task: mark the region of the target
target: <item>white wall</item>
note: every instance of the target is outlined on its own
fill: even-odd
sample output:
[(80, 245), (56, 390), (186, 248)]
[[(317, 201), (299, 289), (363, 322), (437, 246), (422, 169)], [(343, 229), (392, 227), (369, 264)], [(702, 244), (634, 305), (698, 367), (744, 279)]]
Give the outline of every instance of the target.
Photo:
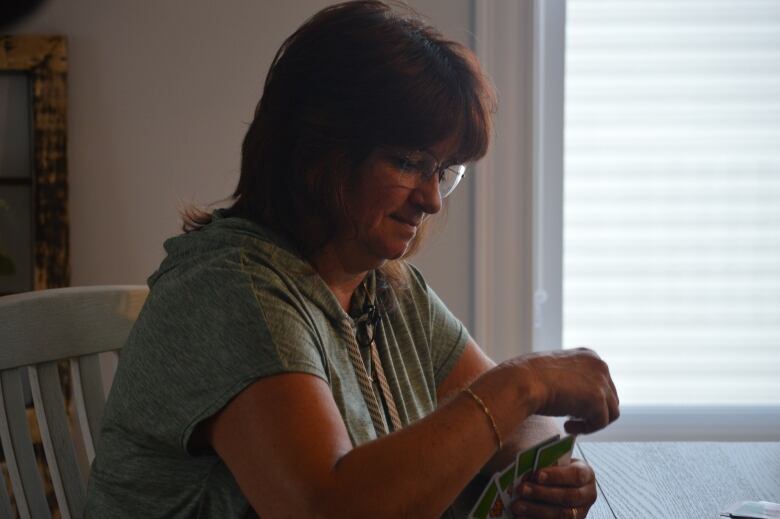
[[(69, 38), (69, 163), (72, 285), (143, 283), (163, 258), (162, 241), (178, 232), (177, 206), (188, 201), (207, 204), (229, 196), (238, 178), (240, 143), (261, 92), (262, 81), (277, 47), (304, 19), (329, 2), (322, 0), (232, 0), (218, 3), (205, 0), (184, 2), (150, 1), (51, 0), (7, 33), (58, 33)], [(445, 225), (415, 261), (454, 313), (470, 326), (472, 322), (472, 181), (467, 181), (451, 198)], [(420, 0), (410, 2), (448, 36), (470, 45), (472, 18), (471, 0)]]

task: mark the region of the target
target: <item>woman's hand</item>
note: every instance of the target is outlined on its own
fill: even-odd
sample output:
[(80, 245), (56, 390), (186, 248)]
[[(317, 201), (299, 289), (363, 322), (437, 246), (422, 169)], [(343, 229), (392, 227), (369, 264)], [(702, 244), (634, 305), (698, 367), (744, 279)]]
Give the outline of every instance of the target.
[(594, 351), (584, 348), (573, 349), (519, 357), (510, 361), (527, 369), (532, 379), (532, 391), (536, 396), (537, 407), (533, 413), (551, 416), (570, 416), (574, 418), (563, 425), (569, 434), (590, 433), (605, 427), (619, 417), (619, 399), (607, 365)]
[(521, 484), (516, 490), (517, 499), (511, 504), (511, 512), (518, 518), (547, 519), (582, 519), (586, 517), (589, 509), (596, 499), (597, 495), (595, 476), (593, 470), (581, 460), (573, 459), (571, 465), (550, 467), (540, 470), (532, 479)]

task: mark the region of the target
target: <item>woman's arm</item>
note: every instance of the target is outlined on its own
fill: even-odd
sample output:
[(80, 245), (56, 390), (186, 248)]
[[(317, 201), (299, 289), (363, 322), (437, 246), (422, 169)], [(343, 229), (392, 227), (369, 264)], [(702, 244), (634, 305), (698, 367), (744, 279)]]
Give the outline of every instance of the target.
[[(205, 425), (206, 438), (228, 466), (252, 506), (261, 517), (438, 517), (472, 478), (496, 452), (495, 434), (483, 411), (468, 394), (457, 394), (428, 416), (392, 434), (353, 448), (329, 387), (322, 379), (307, 374), (284, 374), (263, 379), (251, 384)], [(587, 428), (594, 430), (606, 426), (617, 411), (606, 366), (590, 351), (568, 352), (552, 359), (539, 357), (513, 359), (487, 371), (470, 386), (489, 408), (503, 437), (508, 438), (532, 414), (539, 412), (583, 416)]]
[[(495, 454), (483, 468), (482, 473), (489, 476), (509, 465), (514, 459), (518, 451), (524, 450), (547, 438), (561, 432), (559, 426), (553, 418), (545, 416), (532, 415), (522, 422), (510, 437), (504, 440), (504, 448)], [(450, 373), (437, 390), (437, 397), (439, 404), (444, 403), (458, 394), (480, 376), (496, 366), (495, 362), (471, 339)]]
[[(591, 468), (581, 460), (573, 459), (570, 465), (559, 467), (552, 467), (537, 474), (518, 489), (517, 498), (513, 505), (513, 512), (534, 517), (559, 517), (563, 515), (569, 516), (575, 508), (579, 517), (585, 517), (589, 509), (597, 497), (595, 474)], [(513, 461), (517, 452), (524, 450), (561, 431), (552, 417), (533, 415), (526, 419), (507, 442), (505, 447), (494, 456), (481, 471), (481, 477), (475, 480), (477, 488), (468, 495), (462, 494), (457, 501), (458, 507), (469, 510), (486, 483), (485, 478), (506, 467)], [(443, 401), (460, 391), (476, 378), (496, 365), (474, 342), (470, 342), (450, 374), (438, 390), (439, 402)], [(542, 473), (546, 479), (541, 479)]]

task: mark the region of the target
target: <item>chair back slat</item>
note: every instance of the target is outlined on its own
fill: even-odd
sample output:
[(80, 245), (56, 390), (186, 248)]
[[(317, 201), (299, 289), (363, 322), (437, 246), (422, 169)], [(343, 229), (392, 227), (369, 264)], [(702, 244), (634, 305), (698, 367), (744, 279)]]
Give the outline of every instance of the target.
[(79, 469), (62, 393), (62, 385), (59, 375), (57, 362), (48, 362), (29, 368), (30, 381), (35, 408), (47, 463), (60, 510), (63, 518), (74, 517), (79, 518), (83, 516), (85, 491), (84, 479)]
[(51, 518), (42, 478), (37, 466), (37, 462), (33, 448), (33, 443), (24, 403), (24, 394), (19, 369), (0, 372), (0, 393), (2, 393), (2, 406), (0, 406), (0, 436), (19, 516), (23, 519), (32, 517)]
[(99, 355), (99, 359), (103, 381), (103, 392), (107, 399), (108, 398), (118, 367), (119, 358), (121, 349), (102, 353)]
[(99, 439), (100, 431), (105, 403), (105, 396), (103, 390), (103, 380), (99, 356), (98, 354), (90, 354), (71, 361), (73, 389), (73, 402), (76, 408), (80, 428), (83, 438), (86, 455), (90, 465), (95, 455), (95, 447)]
[[(0, 330), (0, 343), (4, 345), (0, 350), (0, 369), (29, 365), (118, 349), (122, 347), (144, 301), (148, 290), (144, 287), (106, 287), (99, 286), (56, 289), (0, 297), (0, 315), (2, 319)], [(24, 344), (25, 348), (4, 346)]]
[[(0, 297), (0, 433), (13, 493), (10, 503), (0, 494), (0, 517), (13, 516), (15, 502), (16, 514), (23, 519), (52, 517), (42, 475), (50, 476), (61, 518), (82, 518), (85, 506), (88, 471), (99, 436), (105, 399), (115, 366), (115, 361), (103, 362), (107, 352), (112, 359), (116, 357), (115, 351), (123, 346), (148, 293), (146, 286), (98, 286), (54, 289)], [(38, 469), (24, 397), (25, 382), (19, 377), (22, 370), (28, 375), (35, 413), (48, 468)], [(62, 393), (67, 386), (60, 377), (58, 366), (65, 366), (62, 361), (69, 361), (72, 373), (69, 394)]]

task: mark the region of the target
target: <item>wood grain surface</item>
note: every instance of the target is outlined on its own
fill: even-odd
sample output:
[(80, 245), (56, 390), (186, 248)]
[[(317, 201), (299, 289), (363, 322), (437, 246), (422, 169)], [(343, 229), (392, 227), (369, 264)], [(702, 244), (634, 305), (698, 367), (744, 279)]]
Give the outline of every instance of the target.
[[(601, 486), (601, 482), (599, 478), (599, 474), (597, 474), (598, 493), (599, 492), (597, 500), (591, 508), (587, 516), (587, 519), (614, 519), (614, 515), (609, 506), (604, 496)], [(584, 459), (584, 455), (582, 449), (581, 451), (579, 443), (575, 448), (577, 452), (574, 457)]]
[(596, 472), (603, 500), (616, 519), (651, 519), (658, 518), (695, 519), (718, 518), (721, 510), (731, 503), (744, 500), (780, 502), (780, 442), (753, 443), (679, 442), (653, 443), (627, 443), (579, 443), (579, 450)]

